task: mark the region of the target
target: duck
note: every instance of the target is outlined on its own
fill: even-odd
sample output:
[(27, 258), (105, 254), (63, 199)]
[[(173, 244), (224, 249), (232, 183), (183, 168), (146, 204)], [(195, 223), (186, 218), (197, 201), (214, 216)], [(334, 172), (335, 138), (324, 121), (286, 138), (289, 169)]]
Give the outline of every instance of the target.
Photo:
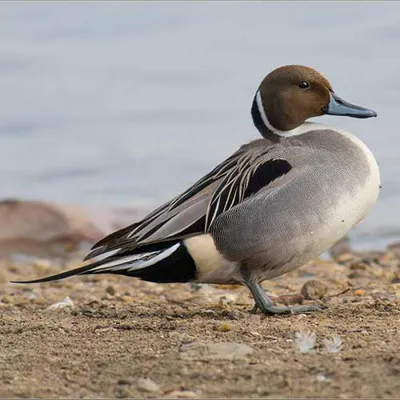
[(342, 129), (310, 121), (308, 119), (325, 115), (365, 118), (376, 117), (377, 113), (373, 110), (349, 103), (338, 96), (327, 79), (313, 68), (300, 65), (285, 65), (270, 72), (257, 88), (251, 107), (252, 120), (261, 137), (244, 145), (186, 190), (148, 214), (143, 219), (113, 233), (96, 243), (84, 260), (89, 264), (50, 276), (17, 283), (36, 283), (52, 281), (78, 275), (112, 273), (158, 283), (225, 284), (241, 284), (248, 288), (255, 301), (253, 312), (258, 310), (267, 315), (317, 311), (323, 308), (318, 304), (306, 304), (291, 306), (277, 306), (261, 286), (262, 282), (292, 271), (315, 259), (346, 235), (352, 228), (368, 214), (377, 200), (380, 187), (379, 169), (373, 154), (358, 137)]

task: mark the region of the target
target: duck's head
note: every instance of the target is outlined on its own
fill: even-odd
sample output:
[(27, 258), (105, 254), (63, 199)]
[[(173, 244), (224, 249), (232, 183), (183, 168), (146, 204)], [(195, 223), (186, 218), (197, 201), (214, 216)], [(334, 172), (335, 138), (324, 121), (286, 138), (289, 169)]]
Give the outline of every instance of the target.
[(347, 102), (335, 94), (329, 81), (317, 71), (309, 67), (297, 65), (288, 65), (276, 69), (266, 76), (257, 90), (252, 107), (252, 115), (254, 123), (263, 136), (274, 134), (282, 136), (290, 136), (309, 118), (325, 115), (338, 115), (359, 118), (367, 118), (377, 116), (376, 112)]

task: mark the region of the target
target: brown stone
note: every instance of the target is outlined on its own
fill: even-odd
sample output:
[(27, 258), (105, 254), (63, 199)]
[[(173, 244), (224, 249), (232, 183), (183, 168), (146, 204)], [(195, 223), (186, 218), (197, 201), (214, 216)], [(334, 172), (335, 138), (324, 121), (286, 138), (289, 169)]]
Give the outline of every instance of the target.
[(17, 253), (41, 257), (59, 256), (75, 250), (82, 244), (91, 245), (113, 231), (134, 222), (138, 214), (133, 210), (124, 209), (120, 210), (94, 210), (72, 205), (66, 205), (43, 201), (28, 201), (16, 199), (7, 199), (0, 201), (0, 256), (6, 256)]
[(320, 281), (314, 280), (310, 280), (305, 283), (301, 289), (301, 293), (307, 301), (308, 300), (314, 300), (323, 298), (327, 292), (328, 289), (326, 285)]

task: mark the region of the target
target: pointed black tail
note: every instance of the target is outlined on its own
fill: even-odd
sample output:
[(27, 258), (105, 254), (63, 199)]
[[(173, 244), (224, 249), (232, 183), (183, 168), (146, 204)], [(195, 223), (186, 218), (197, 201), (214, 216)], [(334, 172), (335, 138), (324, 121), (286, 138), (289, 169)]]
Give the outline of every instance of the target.
[(95, 274), (109, 273), (129, 276), (152, 282), (161, 283), (188, 282), (194, 279), (196, 275), (196, 267), (194, 262), (183, 242), (175, 241), (176, 242), (161, 243), (156, 249), (153, 245), (151, 249), (146, 252), (144, 248), (139, 254), (137, 249), (132, 251), (114, 255), (81, 267), (50, 276), (34, 280), (22, 281), (13, 281), (13, 283), (41, 283), (63, 279), (74, 275)]

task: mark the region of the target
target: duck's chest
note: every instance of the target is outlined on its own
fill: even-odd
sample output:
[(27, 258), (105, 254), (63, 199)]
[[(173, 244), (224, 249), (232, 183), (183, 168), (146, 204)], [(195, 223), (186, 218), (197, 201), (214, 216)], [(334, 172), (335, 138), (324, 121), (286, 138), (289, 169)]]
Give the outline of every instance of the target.
[(302, 175), (293, 187), (291, 196), (285, 197), (288, 203), (286, 208), (290, 213), (278, 213), (281, 217), (278, 224), (274, 226), (273, 232), (269, 231), (268, 237), (272, 237), (268, 244), (266, 251), (262, 253), (266, 260), (258, 271), (260, 280), (271, 278), (294, 269), (318, 256), (340, 240), (361, 220), (368, 214), (378, 197), (380, 186), (379, 168), (374, 157), (365, 144), (360, 141), (353, 141), (345, 137), (335, 151), (322, 152), (315, 159), (311, 156)]
[(335, 130), (336, 135), (335, 142), (330, 144), (330, 151), (331, 157), (335, 159), (337, 168), (332, 167), (331, 175), (335, 179), (335, 170), (341, 171), (336, 180), (337, 189), (342, 198), (341, 203), (347, 206), (349, 212), (354, 214), (354, 218), (356, 223), (365, 216), (376, 201), (378, 197), (380, 188), (380, 174), (378, 165), (373, 154), (366, 144), (355, 136), (343, 130)]
[(380, 187), (380, 175), (378, 166), (374, 156), (367, 146), (359, 139), (346, 131), (334, 129), (316, 132), (305, 138), (315, 150), (310, 153), (310, 158), (306, 161), (304, 155), (297, 162), (306, 162), (311, 172), (306, 176), (307, 181), (306, 186), (313, 189), (307, 190), (301, 189), (312, 205), (314, 212), (310, 211), (310, 215), (314, 215), (313, 224), (317, 231), (321, 231), (322, 236), (327, 235), (333, 240), (339, 239), (350, 229), (367, 215), (378, 198)]
[(355, 182), (358, 186), (358, 190), (354, 192), (353, 198), (348, 200), (356, 205), (356, 211), (355, 213), (357, 218), (356, 223), (365, 217), (377, 200), (381, 186), (379, 168), (376, 159), (368, 147), (358, 138), (344, 131), (342, 135), (358, 149), (358, 154), (356, 158), (352, 160), (351, 165), (356, 171), (361, 170), (364, 172), (359, 177), (363, 179), (358, 180), (358, 176), (355, 174), (354, 178)]

